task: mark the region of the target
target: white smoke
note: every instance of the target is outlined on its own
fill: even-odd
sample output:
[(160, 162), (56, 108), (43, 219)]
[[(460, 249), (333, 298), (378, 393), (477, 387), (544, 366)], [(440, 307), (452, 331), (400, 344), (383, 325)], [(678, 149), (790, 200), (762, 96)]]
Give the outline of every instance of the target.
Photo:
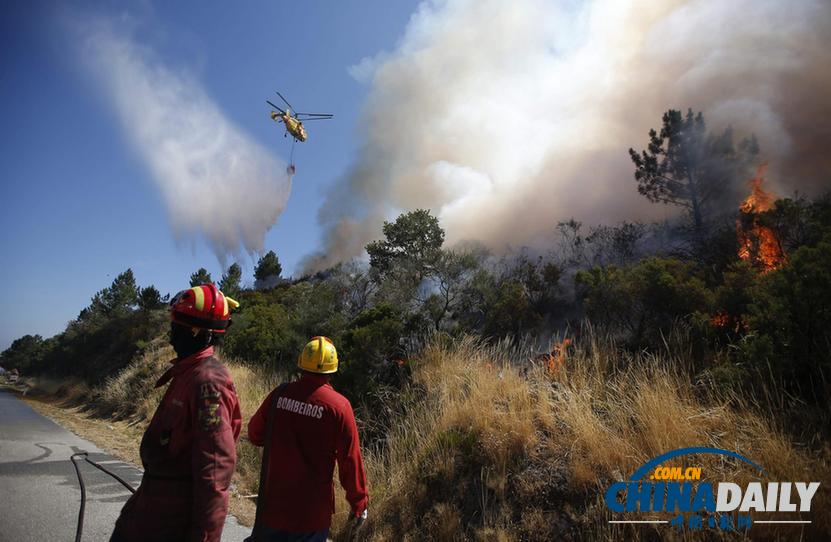
[(437, 214), (450, 242), (478, 239), (498, 250), (506, 245), (550, 244), (556, 222), (574, 217), (591, 223), (664, 217), (668, 208), (649, 203), (637, 193), (628, 148), (645, 149), (648, 129), (660, 127), (661, 115), (669, 108), (702, 110), (712, 131), (734, 126), (736, 139), (755, 133), (770, 167), (770, 176), (782, 189), (797, 188), (814, 193), (826, 187), (831, 175), (831, 128), (831, 51), (826, 38), (831, 34), (831, 4), (825, 0), (658, 0), (596, 0), (584, 2), (532, 0), (438, 0), (422, 2), (395, 51), (364, 59), (349, 70), (355, 78), (372, 82), (361, 125), (364, 145), (353, 169), (344, 177), (320, 212), (325, 247), (306, 261), (309, 268), (321, 268), (359, 255), (368, 241), (379, 237), (382, 221), (414, 208), (428, 208)]
[(148, 168), (166, 203), (172, 228), (179, 239), (203, 236), (224, 266), (227, 257), (262, 251), (265, 234), (274, 225), (284, 209), (291, 190), (291, 179), (286, 173), (286, 166), (237, 127), (208, 96), (197, 81), (186, 73), (166, 67), (148, 48), (136, 44), (129, 24), (99, 17), (76, 21), (75, 29), (82, 38), (82, 52), (86, 61), (106, 90), (128, 139)]

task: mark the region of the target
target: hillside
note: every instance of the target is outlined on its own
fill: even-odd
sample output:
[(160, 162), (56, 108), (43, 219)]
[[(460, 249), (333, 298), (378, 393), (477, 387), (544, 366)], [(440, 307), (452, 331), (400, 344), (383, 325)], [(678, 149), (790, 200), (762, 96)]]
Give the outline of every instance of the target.
[[(259, 259), (253, 284), (243, 285), (240, 265), (232, 264), (217, 284), (241, 303), (219, 352), (233, 373), (246, 419), (277, 383), (293, 377), (296, 356), (310, 336), (326, 335), (336, 343), (341, 364), (332, 384), (354, 404), (371, 487), (371, 515), (360, 536), (367, 539), (515, 540), (654, 538), (710, 539), (740, 535), (718, 524), (731, 514), (715, 513), (717, 483), (761, 490), (762, 483), (784, 493), (745, 502), (735, 521), (778, 521), (781, 516), (811, 523), (753, 525), (752, 538), (791, 538), (795, 531), (809, 540), (831, 530), (827, 511), (831, 430), (826, 422), (831, 385), (831, 198), (779, 198), (765, 192), (761, 168), (740, 206), (708, 218), (688, 216), (676, 223), (599, 225), (586, 228), (575, 220), (560, 223), (548, 251), (521, 250), (495, 255), (477, 243), (447, 247), (439, 220), (422, 208), (383, 224), (384, 237), (365, 246), (369, 262), (350, 262), (296, 279), (287, 279), (273, 250)], [(152, 285), (139, 288), (129, 268), (95, 296), (62, 333), (50, 338), (24, 335), (0, 355), (2, 366), (63, 389), (64, 403), (103, 420), (125, 420), (139, 428), (153, 412), (160, 392), (152, 387), (169, 360), (167, 299)], [(659, 478), (614, 491), (650, 459), (685, 448), (708, 448), (659, 465), (700, 468), (701, 479)], [(240, 515), (250, 517), (250, 495), (257, 493), (258, 454), (243, 437), (235, 483)], [(784, 488), (803, 499), (811, 482), (819, 482), (809, 516), (763, 513), (778, 502), (790, 506)], [(696, 506), (688, 493), (685, 513), (668, 518), (661, 507), (675, 490), (704, 495)], [(610, 510), (643, 486), (654, 512)], [(716, 522), (706, 528), (691, 522), (681, 534), (677, 525), (624, 523), (619, 521)], [(190, 275), (191, 286), (213, 280), (204, 268)], [(347, 538), (343, 512), (336, 517), (336, 535)]]
[[(664, 526), (613, 526), (607, 522), (613, 517), (602, 500), (607, 486), (666, 449), (704, 445), (739, 450), (764, 466), (771, 480), (831, 480), (830, 449), (817, 450), (795, 445), (775, 413), (716, 386), (712, 380), (697, 380), (683, 369), (691, 363), (682, 356), (622, 353), (611, 341), (590, 331), (555, 365), (528, 357), (528, 349), (510, 342), (489, 346), (474, 338), (435, 337), (412, 362), (412, 378), (386, 406), (393, 411), (386, 440), (364, 449), (372, 499), (370, 519), (360, 532), (363, 540), (462, 540), (577, 540), (683, 538)], [(137, 359), (116, 377), (98, 387), (64, 386), (64, 405), (84, 403), (83, 410), (106, 419), (146, 420), (161, 395), (150, 391), (170, 352), (166, 347)], [(814, 539), (831, 529), (827, 485), (814, 497), (812, 523), (806, 526), (753, 527), (753, 539)], [(241, 496), (255, 493), (260, 457), (243, 437), (238, 448), (240, 460), (235, 477), (234, 512), (250, 522), (252, 509)], [(254, 372), (244, 365), (229, 362), (247, 419), (279, 378)], [(699, 462), (711, 480), (730, 479), (743, 484), (754, 477), (735, 463), (701, 457)], [(340, 500), (333, 533), (337, 539), (349, 536), (345, 501)]]

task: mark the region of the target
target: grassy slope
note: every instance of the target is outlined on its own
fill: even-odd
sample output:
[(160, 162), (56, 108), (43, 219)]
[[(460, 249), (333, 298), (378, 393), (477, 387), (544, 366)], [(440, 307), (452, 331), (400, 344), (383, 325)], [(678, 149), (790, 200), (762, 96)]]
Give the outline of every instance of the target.
[[(753, 538), (813, 536), (831, 531), (828, 450), (821, 454), (798, 450), (774, 424), (775, 416), (765, 416), (734, 394), (722, 393), (704, 383), (694, 383), (681, 370), (686, 360), (622, 354), (607, 342), (591, 337), (575, 348), (563, 369), (553, 375), (534, 365), (516, 363), (523, 356), (507, 347), (487, 347), (470, 338), (456, 343), (437, 341), (413, 362), (413, 384), (396, 395), (405, 413), (395, 420), (384, 447), (364, 452), (371, 492), (370, 519), (362, 530), (362, 538), (373, 540), (479, 540), (624, 539), (672, 537), (670, 527), (610, 527), (602, 496), (610, 481), (623, 479), (639, 465), (663, 451), (684, 446), (705, 445), (735, 450), (762, 464), (774, 480), (819, 480), (824, 482), (813, 502), (812, 523), (803, 534), (799, 526), (753, 527)], [(87, 415), (130, 421), (140, 429), (159, 401), (161, 391), (151, 388), (173, 353), (159, 342), (112, 380), (91, 391), (64, 385), (68, 403), (83, 403)], [(253, 519), (251, 500), (239, 497), (256, 493), (260, 456), (242, 434), (232, 509), (244, 521)], [(241, 362), (228, 361), (240, 397), (245, 422), (281, 378), (256, 372)], [(749, 482), (751, 473), (732, 462), (702, 456), (705, 478)], [(346, 506), (341, 493), (333, 531), (336, 537), (346, 538)]]
[[(738, 451), (763, 465), (773, 480), (818, 480), (825, 482), (813, 502), (809, 538), (831, 531), (828, 451), (821, 458), (796, 449), (774, 425), (741, 400), (701, 384), (695, 385), (675, 368), (684, 366), (683, 360), (623, 356), (609, 344), (595, 340), (576, 350), (560, 373), (549, 376), (542, 367), (518, 370), (512, 353), (468, 340), (450, 347), (430, 346), (416, 365), (413, 379), (422, 392), (407, 416), (396, 425), (383, 452), (368, 455), (367, 462), (372, 488), (371, 520), (365, 530), (371, 540), (409, 539), (478, 540), (626, 539), (672, 537), (670, 529), (611, 527), (602, 496), (610, 481), (623, 479), (646, 460), (671, 449), (688, 446), (714, 446)], [(700, 458), (705, 477), (715, 480), (750, 481), (750, 472), (733, 463), (708, 456)], [(755, 526), (752, 538), (798, 538), (801, 526), (767, 527)]]

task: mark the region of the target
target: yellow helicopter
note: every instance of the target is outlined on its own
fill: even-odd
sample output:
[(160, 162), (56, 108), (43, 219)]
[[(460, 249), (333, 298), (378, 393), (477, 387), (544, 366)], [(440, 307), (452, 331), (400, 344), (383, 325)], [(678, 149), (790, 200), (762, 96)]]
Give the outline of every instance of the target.
[(266, 99), (268, 104), (276, 110), (270, 113), (272, 120), (284, 123), (286, 130), (284, 137), (290, 133), (296, 141), (303, 142), (307, 140), (308, 135), (303, 125), (303, 121), (318, 120), (328, 120), (334, 117), (332, 114), (325, 114), (303, 113), (293, 112), (293, 107), (279, 92), (276, 93), (288, 107), (284, 110)]

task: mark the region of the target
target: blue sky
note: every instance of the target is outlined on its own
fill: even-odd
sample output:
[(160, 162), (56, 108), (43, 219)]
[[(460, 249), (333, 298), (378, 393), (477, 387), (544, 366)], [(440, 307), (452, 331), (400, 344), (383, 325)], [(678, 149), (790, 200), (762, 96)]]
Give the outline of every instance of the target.
[[(185, 288), (190, 272), (205, 266), (217, 280), (223, 271), (213, 251), (201, 238), (190, 236), (178, 239), (172, 234), (167, 209), (144, 158), (133, 150), (99, 82), (85, 65), (74, 20), (87, 17), (119, 21), (127, 17), (135, 23), (134, 43), (151, 51), (158, 63), (174, 74), (187, 72), (230, 122), (277, 157), (287, 160), (290, 147), (279, 126), (270, 121), (264, 99), (274, 99), (277, 88), (302, 110), (335, 114), (333, 122), (310, 123), (310, 141), (295, 148), (297, 171), (286, 210), (265, 237), (265, 250), (275, 250), (290, 274), (302, 257), (320, 246), (317, 212), (327, 190), (348, 170), (358, 148), (357, 121), (369, 87), (351, 78), (348, 67), (380, 52), (394, 48), (418, 2), (373, 0), (358, 2), (244, 2), (231, 5), (218, 2), (140, 2), (126, 8), (114, 2), (31, 2), (6, 5), (0, 24), (0, 106), (4, 125), (0, 135), (0, 176), (3, 207), (0, 281), (5, 287), (6, 309), (0, 319), (0, 349), (27, 332), (49, 336), (58, 332), (88, 304), (90, 297), (125, 269), (132, 268), (141, 287), (152, 283), (164, 293)], [(254, 263), (247, 256), (240, 261), (249, 281)]]

